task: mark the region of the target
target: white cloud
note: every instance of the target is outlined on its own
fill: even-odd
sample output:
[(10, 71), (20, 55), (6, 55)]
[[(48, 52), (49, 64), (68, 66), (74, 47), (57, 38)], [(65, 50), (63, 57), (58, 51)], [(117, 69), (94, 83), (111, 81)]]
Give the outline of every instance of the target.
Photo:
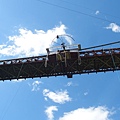
[(110, 23), (108, 27), (106, 27), (106, 29), (110, 29), (114, 32), (118, 32), (116, 33), (120, 32), (120, 26), (118, 26), (118, 25), (114, 23)]
[(66, 87), (75, 86), (80, 86), (78, 84), (74, 83), (71, 81), (69, 82), (65, 85)]
[(57, 106), (52, 106), (48, 107), (45, 111), (45, 112), (49, 120), (53, 120), (54, 118), (53, 111), (58, 111), (58, 110)]
[(32, 84), (32, 91), (39, 91), (40, 90), (40, 86), (39, 85), (43, 82), (39, 81), (34, 81)]
[(46, 48), (50, 47), (51, 44), (53, 39), (54, 38), (58, 35), (66, 34), (66, 26), (63, 24), (59, 25), (61, 26), (57, 26), (54, 28), (50, 29), (46, 31), (40, 30), (36, 30), (36, 29), (33, 31), (29, 30), (25, 28), (20, 28), (18, 32), (20, 33), (17, 35), (7, 37), (10, 39), (5, 43), (0, 45), (0, 55), (11, 56), (33, 56), (43, 54), (47, 53), (46, 52)]
[(74, 84), (72, 82), (68, 82), (66, 86), (72, 86)]
[(59, 120), (111, 120), (110, 117), (112, 114), (106, 107), (100, 106), (98, 107), (94, 108), (96, 107), (85, 108), (87, 109), (83, 108), (80, 108), (76, 110), (66, 113), (64, 113), (64, 116), (59, 118)]
[(97, 15), (101, 12), (97, 10), (95, 13)]
[(88, 95), (88, 92), (85, 92), (84, 94), (85, 96)]
[(45, 99), (47, 99), (47, 97), (52, 100), (52, 101), (56, 103), (63, 104), (66, 102), (71, 101), (71, 98), (69, 96), (67, 91), (66, 90), (64, 91), (60, 90), (62, 91), (59, 91), (53, 92), (47, 89), (44, 89), (43, 92), (44, 97), (45, 95)]

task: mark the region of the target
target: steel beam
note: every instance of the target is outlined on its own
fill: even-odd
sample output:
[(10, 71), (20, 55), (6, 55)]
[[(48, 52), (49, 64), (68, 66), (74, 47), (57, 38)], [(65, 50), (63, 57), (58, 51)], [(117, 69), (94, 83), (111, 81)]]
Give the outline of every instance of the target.
[(0, 61), (0, 80), (5, 80), (22, 79), (38, 77), (43, 77), (58, 76), (65, 75), (69, 78), (72, 78), (72, 75), (75, 74), (94, 73), (100, 72), (113, 71), (120, 70), (120, 48), (115, 48), (111, 49), (94, 50), (84, 51), (80, 51), (79, 54), (76, 52), (70, 53), (72, 57), (71, 58), (66, 60), (67, 61), (61, 60), (63, 61), (57, 61), (53, 55), (52, 59), (48, 59), (47, 62), (47, 66), (45, 66), (46, 59), (46, 55), (42, 56), (31, 57), (14, 59)]

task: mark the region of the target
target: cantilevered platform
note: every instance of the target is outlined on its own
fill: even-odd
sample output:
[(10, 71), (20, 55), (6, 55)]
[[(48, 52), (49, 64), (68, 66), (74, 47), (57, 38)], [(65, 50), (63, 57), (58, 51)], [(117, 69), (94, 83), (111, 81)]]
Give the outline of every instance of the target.
[(0, 80), (5, 80), (22, 79), (39, 77), (43, 77), (58, 76), (67, 75), (68, 78), (72, 78), (72, 75), (76, 74), (93, 73), (111, 71), (120, 70), (120, 48), (115, 48), (111, 49), (94, 50), (75, 52), (65, 51), (61, 53), (56, 53), (52, 55), (47, 56), (40, 56), (23, 58), (7, 60), (4, 60), (0, 61)]

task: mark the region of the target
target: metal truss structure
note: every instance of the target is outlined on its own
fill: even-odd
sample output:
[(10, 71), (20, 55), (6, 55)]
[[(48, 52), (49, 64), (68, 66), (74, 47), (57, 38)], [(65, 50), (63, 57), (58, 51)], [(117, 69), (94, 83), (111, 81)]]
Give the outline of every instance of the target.
[(0, 61), (0, 80), (5, 80), (22, 79), (39, 77), (43, 77), (58, 76), (67, 75), (68, 78), (72, 78), (72, 75), (76, 74), (93, 73), (111, 71), (120, 70), (120, 48), (115, 48), (111, 49), (93, 50), (86, 50), (77, 52), (73, 52), (67, 51), (61, 53), (61, 57), (62, 56), (61, 58), (58, 53), (51, 55), (47, 56), (49, 57), (44, 56), (40, 56), (23, 58), (14, 59), (8, 60), (4, 60)]

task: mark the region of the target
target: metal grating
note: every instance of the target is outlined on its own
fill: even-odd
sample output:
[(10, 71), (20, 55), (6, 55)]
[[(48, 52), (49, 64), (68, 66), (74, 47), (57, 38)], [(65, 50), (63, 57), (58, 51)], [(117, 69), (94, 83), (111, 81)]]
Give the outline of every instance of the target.
[[(0, 61), (0, 80), (5, 80), (22, 79), (38, 77), (44, 77), (57, 76), (66, 75), (69, 77), (67, 78), (72, 78), (72, 75), (75, 74), (82, 74), (87, 73), (102, 72), (111, 71), (120, 70), (120, 48), (112, 48), (114, 49), (94, 50), (86, 51), (74, 52), (70, 52), (70, 57), (67, 58), (69, 59), (59, 60), (57, 59), (56, 54), (50, 55), (49, 55), (47, 60), (46, 56), (41, 56), (22, 58), (18, 59), (4, 60)], [(47, 66), (45, 65), (47, 62)]]

